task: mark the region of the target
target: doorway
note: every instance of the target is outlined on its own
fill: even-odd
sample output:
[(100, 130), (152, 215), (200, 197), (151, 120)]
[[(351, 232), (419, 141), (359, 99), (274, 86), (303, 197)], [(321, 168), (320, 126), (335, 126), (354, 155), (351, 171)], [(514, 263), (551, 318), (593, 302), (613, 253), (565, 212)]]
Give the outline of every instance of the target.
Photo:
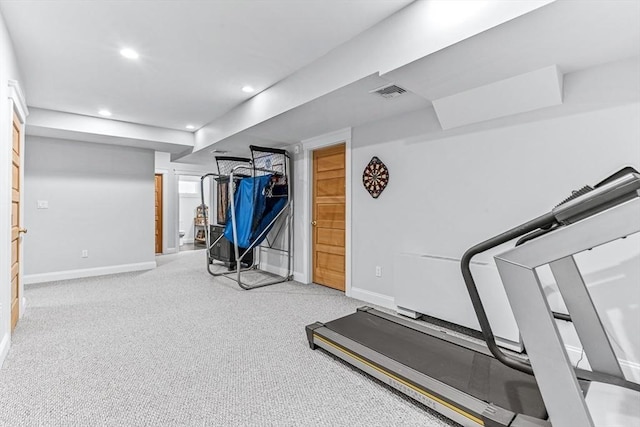
[(346, 252), (345, 248), (346, 212), (346, 158), (345, 143), (313, 151), (313, 159), (312, 174), (313, 178), (312, 193), (312, 282), (345, 292), (345, 278)]
[(179, 251), (203, 249), (206, 247), (205, 234), (205, 227), (204, 214), (208, 218), (209, 223), (213, 222), (211, 215), (213, 211), (209, 208), (212, 198), (211, 191), (213, 191), (208, 180), (204, 180), (205, 200), (205, 208), (201, 207), (202, 203), (201, 192), (201, 179), (199, 175), (192, 175), (182, 174), (178, 176), (178, 217), (179, 239)]
[(155, 253), (159, 254), (163, 253), (163, 174), (155, 174)]
[(21, 228), (20, 223), (21, 211), (20, 200), (20, 196), (22, 184), (21, 179), (21, 143), (22, 125), (17, 115), (15, 113), (13, 117), (12, 136), (12, 162), (11, 215), (11, 297), (10, 303), (11, 311), (11, 332), (13, 332), (17, 324), (20, 313), (20, 260), (21, 233), (26, 233), (26, 229)]

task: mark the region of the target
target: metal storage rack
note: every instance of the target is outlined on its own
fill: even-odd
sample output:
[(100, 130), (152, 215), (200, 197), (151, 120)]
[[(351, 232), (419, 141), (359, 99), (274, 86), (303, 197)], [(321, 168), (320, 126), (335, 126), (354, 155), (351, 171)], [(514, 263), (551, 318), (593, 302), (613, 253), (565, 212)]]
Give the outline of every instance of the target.
[[(228, 236), (232, 236), (233, 261), (228, 261), (232, 271), (214, 272), (211, 267), (213, 261), (212, 254), (220, 251), (220, 245), (226, 240), (223, 233), (212, 240), (212, 230), (208, 215), (205, 214), (205, 232), (207, 252), (207, 270), (211, 275), (225, 277), (236, 281), (241, 288), (247, 290), (292, 280), (293, 205), (290, 181), (290, 157), (286, 150), (254, 146), (250, 146), (251, 158), (217, 156), (218, 173), (205, 174), (201, 178), (201, 195), (204, 204), (204, 180), (213, 179), (218, 183), (217, 224), (224, 220)], [(269, 176), (269, 185), (265, 190), (266, 197), (270, 199), (279, 198), (286, 200), (283, 207), (275, 215), (255, 236), (247, 247), (238, 246), (238, 221), (236, 209), (238, 207), (235, 198), (237, 189), (242, 179), (253, 179)], [(286, 260), (286, 270), (282, 275), (260, 270), (260, 248), (267, 248), (281, 254)], [(243, 274), (249, 272), (261, 272), (258, 282), (249, 284)]]

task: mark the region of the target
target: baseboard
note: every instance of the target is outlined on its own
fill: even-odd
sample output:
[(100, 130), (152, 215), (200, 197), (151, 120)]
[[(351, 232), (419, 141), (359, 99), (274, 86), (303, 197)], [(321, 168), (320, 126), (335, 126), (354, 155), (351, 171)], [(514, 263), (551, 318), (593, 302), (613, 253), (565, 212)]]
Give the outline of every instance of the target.
[(5, 333), (0, 343), (0, 366), (1, 368), (7, 355), (10, 347), (10, 333)]
[(258, 248), (260, 260), (259, 268), (270, 273), (275, 274), (284, 278), (287, 274), (294, 274), (293, 272), (289, 273), (287, 269), (287, 256), (282, 252), (263, 247)]
[(168, 248), (162, 253), (165, 254), (172, 254), (177, 253), (179, 252), (178, 248)]
[(287, 275), (287, 268), (285, 267), (276, 266), (265, 263), (260, 263), (259, 267), (260, 269), (269, 273), (284, 277)]
[(156, 268), (156, 261), (150, 262), (136, 263), (120, 265), (92, 268), (88, 269), (70, 270), (47, 273), (24, 275), (23, 280), (23, 284), (31, 284), (70, 279), (81, 278), (105, 275), (128, 272), (146, 270)]
[(626, 360), (620, 360), (620, 364), (624, 374), (627, 379), (636, 383), (640, 383), (640, 363), (638, 363)]
[(293, 280), (294, 280), (298, 282), (306, 284), (306, 278), (304, 274), (299, 272), (293, 272)]
[(373, 292), (359, 288), (351, 287), (350, 293), (346, 296), (356, 299), (361, 300), (368, 303), (377, 305), (386, 308), (394, 310), (396, 309), (394, 298), (389, 296)]
[[(635, 362), (622, 359), (619, 359), (620, 366), (625, 376), (625, 378), (633, 382), (640, 383), (640, 363)], [(579, 368), (590, 370), (590, 365), (584, 356), (580, 362), (582, 355), (582, 349), (577, 347), (569, 346), (565, 346), (568, 355), (571, 363), (575, 367), (579, 360)]]

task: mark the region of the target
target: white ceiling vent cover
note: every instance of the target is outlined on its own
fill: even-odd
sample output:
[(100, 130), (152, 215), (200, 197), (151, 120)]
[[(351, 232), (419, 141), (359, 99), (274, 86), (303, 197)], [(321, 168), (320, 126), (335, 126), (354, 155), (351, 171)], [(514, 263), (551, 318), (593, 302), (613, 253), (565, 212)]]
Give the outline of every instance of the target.
[(389, 99), (397, 97), (407, 92), (406, 90), (394, 84), (389, 84), (391, 85), (386, 85), (377, 89), (370, 91), (370, 93), (379, 95), (384, 98)]

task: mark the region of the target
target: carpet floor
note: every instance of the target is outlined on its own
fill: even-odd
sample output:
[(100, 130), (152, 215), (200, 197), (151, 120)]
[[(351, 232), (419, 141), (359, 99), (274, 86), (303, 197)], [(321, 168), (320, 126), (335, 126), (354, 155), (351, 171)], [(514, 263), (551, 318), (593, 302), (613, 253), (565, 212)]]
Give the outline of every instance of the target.
[(445, 426), (456, 425), (321, 350), (312, 351), (308, 346), (304, 326), (315, 321), (326, 321), (351, 313), (363, 303), (326, 287), (289, 282), (244, 292), (232, 280), (211, 277), (206, 271), (203, 251), (186, 251), (157, 257), (158, 267), (154, 270), (30, 285), (25, 288), (27, 308), (13, 335), (11, 349), (0, 371), (0, 425), (7, 426)]

